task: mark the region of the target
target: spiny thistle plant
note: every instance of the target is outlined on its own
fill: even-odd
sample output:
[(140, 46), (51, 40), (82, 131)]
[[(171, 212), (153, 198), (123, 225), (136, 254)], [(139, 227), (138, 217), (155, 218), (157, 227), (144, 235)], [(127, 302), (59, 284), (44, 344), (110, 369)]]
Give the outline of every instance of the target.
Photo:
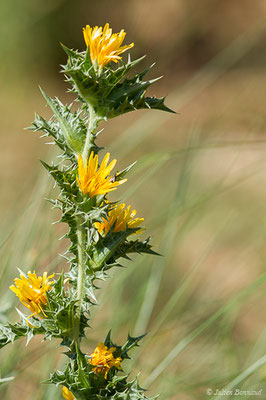
[(131, 111), (142, 109), (154, 109), (172, 112), (164, 103), (164, 98), (146, 97), (146, 89), (158, 79), (145, 81), (144, 77), (150, 68), (131, 77), (127, 75), (143, 58), (133, 61), (122, 62), (121, 54), (133, 47), (134, 43), (122, 46), (126, 34), (123, 29), (115, 35), (107, 23), (104, 28), (87, 26), (82, 30), (87, 47), (85, 51), (72, 50), (62, 45), (68, 57), (67, 62), (63, 67), (63, 72), (81, 108), (72, 112), (72, 105), (65, 105), (57, 98), (53, 99), (42, 93), (53, 114), (49, 121), (37, 114), (30, 130), (45, 132), (43, 136), (51, 136), (61, 151), (59, 158), (51, 165), (41, 162), (55, 180), (59, 190), (59, 195), (55, 200), (51, 199), (53, 206), (61, 211), (61, 222), (66, 223), (69, 228), (66, 238), (70, 239), (70, 246), (64, 255), (69, 264), (69, 271), (48, 276), (46, 272), (40, 277), (34, 270), (26, 273), (20, 271), (20, 276), (10, 288), (16, 295), (24, 306), (30, 310), (30, 316), (19, 311), (20, 321), (13, 324), (0, 325), (0, 348), (22, 337), (27, 337), (28, 341), (36, 335), (44, 335), (44, 339), (59, 339), (68, 360), (63, 371), (55, 370), (45, 382), (61, 387), (63, 397), (68, 400), (81, 399), (147, 399), (137, 379), (129, 380), (127, 374), (123, 373), (123, 361), (129, 357), (129, 351), (138, 344), (143, 336), (133, 337), (129, 335), (125, 343), (119, 346), (113, 342), (109, 331), (104, 341), (100, 338), (96, 349), (90, 354), (84, 354), (80, 348), (81, 340), (88, 333), (90, 309), (96, 302), (96, 280), (105, 280), (110, 269), (120, 265), (120, 258), (128, 259), (130, 254), (137, 253), (156, 254), (152, 249), (148, 239), (140, 240), (137, 235), (144, 230), (142, 224), (145, 219), (136, 217), (136, 211), (123, 204), (110, 200), (108, 194), (127, 181), (126, 176), (132, 165), (121, 171), (114, 172), (116, 160), (110, 161), (110, 153), (105, 153), (100, 162), (98, 155), (101, 149), (96, 144), (99, 123)]

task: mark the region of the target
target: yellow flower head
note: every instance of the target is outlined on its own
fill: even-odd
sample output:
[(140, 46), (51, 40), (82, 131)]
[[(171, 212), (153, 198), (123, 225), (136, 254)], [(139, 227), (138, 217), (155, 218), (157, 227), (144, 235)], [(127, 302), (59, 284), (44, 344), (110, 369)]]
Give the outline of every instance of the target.
[[(126, 209), (124, 204), (119, 204), (114, 207), (108, 214), (108, 219), (103, 219), (103, 222), (95, 222), (95, 226), (97, 230), (105, 235), (109, 232), (110, 228), (113, 227), (114, 232), (118, 232), (126, 230), (128, 226), (128, 228), (137, 228), (144, 220), (144, 218), (135, 218), (136, 210), (131, 211), (129, 205)], [(140, 230), (134, 233), (139, 233), (141, 229)]]
[(75, 400), (75, 398), (73, 394), (69, 391), (67, 387), (64, 386), (60, 389), (62, 389), (62, 394), (64, 398), (64, 399), (69, 400)]
[(121, 369), (121, 366), (122, 358), (120, 357), (115, 358), (113, 355), (116, 349), (115, 347), (112, 347), (108, 349), (103, 343), (99, 343), (92, 354), (90, 356), (91, 360), (90, 361), (91, 364), (95, 366), (94, 371), (99, 374), (103, 373), (106, 380), (109, 369), (114, 366), (118, 369)]
[(44, 311), (43, 306), (47, 304), (47, 298), (46, 293), (51, 289), (51, 285), (55, 282), (53, 281), (49, 281), (54, 275), (54, 274), (47, 277), (47, 272), (44, 272), (42, 278), (41, 276), (37, 277), (35, 271), (32, 274), (29, 270), (27, 278), (22, 274), (20, 274), (20, 279), (18, 278), (14, 279), (15, 285), (10, 286), (10, 288), (19, 298), (22, 304), (31, 310), (32, 314), (27, 318), (27, 322), (29, 326), (28, 319), (35, 315), (38, 315), (42, 318), (41, 314), (46, 315)]
[(87, 46), (90, 50), (90, 56), (93, 63), (97, 62), (98, 66), (102, 68), (111, 61), (113, 61), (116, 63), (121, 59), (120, 55), (126, 51), (134, 46), (134, 43), (120, 47), (126, 35), (126, 31), (122, 30), (118, 33), (112, 34), (112, 30), (107, 22), (104, 27), (104, 28), (96, 26), (93, 28), (88, 25), (83, 29), (83, 33), (85, 42)]
[(78, 173), (77, 182), (81, 190), (84, 195), (89, 194), (90, 197), (93, 197), (97, 195), (102, 195), (107, 193), (116, 189), (117, 186), (127, 181), (127, 178), (119, 181), (113, 181), (108, 177), (111, 171), (114, 167), (116, 163), (116, 160), (114, 160), (107, 166), (110, 157), (110, 153), (106, 154), (99, 168), (98, 167), (98, 155), (91, 152), (89, 160), (85, 159), (85, 166), (84, 166), (82, 157), (83, 156), (79, 155), (78, 164)]

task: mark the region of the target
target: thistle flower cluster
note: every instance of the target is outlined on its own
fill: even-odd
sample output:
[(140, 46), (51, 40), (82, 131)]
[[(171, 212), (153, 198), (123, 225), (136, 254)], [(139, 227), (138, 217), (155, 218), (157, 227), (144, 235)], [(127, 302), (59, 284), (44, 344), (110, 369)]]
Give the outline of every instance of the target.
[(143, 232), (143, 218), (136, 218), (136, 210), (132, 210), (130, 205), (110, 200), (109, 194), (127, 181), (126, 176), (132, 165), (121, 171), (114, 172), (116, 160), (109, 162), (110, 154), (106, 153), (103, 157), (99, 156), (100, 149), (96, 143), (99, 123), (131, 111), (141, 109), (156, 109), (172, 112), (164, 103), (164, 98), (146, 97), (146, 90), (155, 80), (145, 81), (144, 77), (150, 68), (129, 78), (126, 74), (143, 59), (123, 62), (121, 55), (135, 44), (121, 46), (126, 34), (123, 30), (114, 35), (107, 23), (104, 28), (87, 26), (82, 30), (87, 48), (84, 52), (63, 47), (68, 57), (67, 62), (63, 67), (63, 72), (81, 108), (74, 112), (71, 105), (64, 105), (58, 98), (52, 99), (42, 91), (43, 96), (54, 114), (49, 121), (37, 114), (30, 130), (43, 131), (43, 136), (51, 136), (61, 151), (60, 157), (51, 165), (41, 162), (55, 181), (59, 189), (59, 197), (50, 200), (54, 207), (61, 211), (61, 222), (66, 223), (69, 228), (66, 238), (71, 242), (64, 255), (69, 265), (68, 271), (49, 275), (45, 271), (42, 276), (37, 276), (35, 270), (26, 274), (20, 271), (20, 278), (16, 278), (10, 288), (18, 297), (22, 304), (32, 312), (29, 316), (19, 311), (21, 321), (14, 324), (0, 325), (0, 348), (26, 335), (29, 339), (38, 334), (44, 335), (44, 339), (61, 338), (61, 345), (67, 348), (66, 354), (68, 358), (64, 371), (53, 372), (47, 382), (61, 387), (63, 397), (68, 400), (79, 399), (145, 399), (144, 391), (140, 387), (137, 379), (128, 382), (128, 375), (121, 373), (124, 359), (129, 358), (128, 353), (143, 337), (128, 337), (126, 343), (119, 345), (113, 343), (109, 332), (104, 342), (100, 341), (93, 353), (89, 355), (83, 353), (80, 347), (81, 339), (87, 334), (86, 330), (89, 326), (90, 309), (96, 302), (96, 288), (95, 281), (107, 278), (109, 269), (120, 265), (120, 260), (129, 258), (129, 254), (136, 253), (156, 254), (152, 249), (148, 239), (142, 241), (137, 235)]

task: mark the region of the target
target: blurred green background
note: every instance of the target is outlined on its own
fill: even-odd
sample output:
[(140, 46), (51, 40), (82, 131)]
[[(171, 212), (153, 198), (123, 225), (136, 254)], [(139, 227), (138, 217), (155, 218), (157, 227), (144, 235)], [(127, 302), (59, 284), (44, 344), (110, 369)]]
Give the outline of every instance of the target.
[[(0, 160), (1, 193), (0, 197), (1, 215), (0, 321), (17, 321), (18, 301), (7, 288), (17, 274), (17, 268), (55, 271), (67, 267), (57, 253), (63, 252), (67, 243), (56, 240), (66, 232), (63, 225), (51, 225), (59, 216), (43, 198), (55, 194), (52, 181), (41, 167), (39, 159), (50, 161), (54, 156), (54, 149), (36, 134), (22, 130), (30, 125), (36, 111), (47, 118), (50, 114), (39, 91), (38, 84), (51, 96), (58, 96), (62, 101), (72, 102), (59, 67), (66, 60), (59, 43), (75, 48), (84, 49), (82, 27), (86, 25), (103, 25), (108, 21), (116, 32), (123, 28), (127, 31), (126, 43), (136, 42), (131, 54), (132, 58), (147, 54), (139, 69), (157, 61), (149, 77), (165, 76), (150, 89), (149, 95), (168, 95), (167, 105), (181, 114), (175, 115), (154, 111), (139, 111), (105, 123), (99, 142), (110, 150), (112, 156), (119, 159), (118, 167), (122, 168), (138, 159), (138, 163), (129, 177), (129, 182), (114, 193), (113, 198), (124, 200), (138, 209), (138, 216), (144, 216), (148, 235), (152, 236), (155, 247), (164, 257), (139, 256), (124, 269), (112, 271), (112, 279), (100, 284), (99, 303), (92, 311), (92, 328), (84, 345), (84, 351), (91, 352), (112, 326), (113, 339), (119, 343), (124, 341), (129, 330), (132, 335), (149, 331), (140, 349), (133, 353), (134, 360), (128, 361), (124, 371), (141, 372), (140, 384), (150, 389), (149, 395), (160, 393), (162, 399), (186, 400), (212, 398), (205, 393), (207, 389), (237, 388), (241, 390), (262, 390), (262, 398), (266, 398), (265, 331), (266, 183), (265, 103), (266, 97), (266, 3), (262, 0), (164, 0), (81, 0), (77, 1), (59, 0), (34, 1), (2, 0), (0, 4), (1, 85)], [(48, 400), (61, 398), (60, 390), (40, 383), (55, 368), (60, 368), (65, 360), (53, 343), (41, 343), (41, 338), (32, 340), (26, 348), (23, 341), (10, 345), (0, 352), (0, 377), (15, 376), (14, 380), (0, 387), (0, 400)]]

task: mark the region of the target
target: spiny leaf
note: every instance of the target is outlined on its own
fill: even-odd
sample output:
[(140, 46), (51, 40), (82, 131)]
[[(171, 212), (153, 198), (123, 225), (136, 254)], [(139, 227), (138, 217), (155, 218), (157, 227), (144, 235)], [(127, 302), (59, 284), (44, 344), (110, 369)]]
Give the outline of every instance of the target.
[(47, 121), (45, 127), (48, 132), (54, 132), (53, 136), (56, 138), (55, 130), (61, 141), (64, 137), (65, 146), (69, 148), (71, 153), (78, 154), (82, 153), (83, 148), (86, 136), (87, 128), (87, 121), (81, 118), (81, 113), (79, 112), (72, 113), (70, 108), (61, 103), (59, 99), (53, 99), (46, 95), (44, 91), (40, 88), (41, 92), (47, 103), (53, 112), (59, 125), (56, 125), (50, 122), (50, 127), (48, 128), (49, 123)]
[(117, 116), (134, 110), (146, 108), (155, 109), (172, 112), (164, 103), (164, 98), (159, 99), (155, 98), (145, 97), (146, 91), (149, 86), (161, 78), (157, 78), (147, 81), (143, 80), (145, 75), (149, 72), (153, 65), (130, 79), (125, 78), (126, 74), (138, 63), (143, 59), (143, 57), (133, 62), (129, 60), (127, 64), (121, 63), (117, 69), (113, 70), (110, 68), (104, 68), (100, 76), (95, 77), (95, 72), (93, 66), (84, 62), (84, 53), (80, 53), (67, 50), (69, 57), (67, 65), (63, 67), (63, 71), (67, 76), (69, 81), (73, 86), (74, 90), (78, 95), (80, 100), (94, 107), (95, 112), (99, 119), (113, 118)]

